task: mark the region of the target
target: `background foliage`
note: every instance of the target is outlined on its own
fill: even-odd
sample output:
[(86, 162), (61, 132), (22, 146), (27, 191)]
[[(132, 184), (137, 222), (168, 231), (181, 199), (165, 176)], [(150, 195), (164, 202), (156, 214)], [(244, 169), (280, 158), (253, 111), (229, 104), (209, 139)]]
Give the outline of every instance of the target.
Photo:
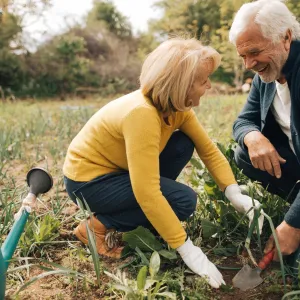
[[(95, 0), (93, 7), (86, 17), (83, 25), (75, 25), (65, 32), (39, 45), (35, 51), (28, 49), (24, 37), (24, 27), (23, 20), (25, 14), (37, 15), (51, 6), (50, 0), (25, 0), (21, 10), (15, 0), (0, 0), (0, 7), (3, 13), (1, 21), (0, 34), (0, 76), (1, 96), (22, 97), (48, 97), (59, 96), (63, 99), (68, 95), (84, 95), (93, 93), (104, 95), (129, 91), (138, 87), (138, 80), (141, 64), (146, 55), (162, 41), (171, 36), (192, 36), (216, 48), (223, 55), (223, 63), (212, 79), (216, 81), (238, 87), (252, 74), (245, 73), (242, 62), (236, 54), (234, 47), (228, 41), (228, 31), (232, 22), (234, 13), (246, 0), (159, 0), (155, 2), (154, 6), (162, 11), (161, 18), (150, 21), (148, 32), (141, 32), (134, 35), (128, 19), (118, 11), (112, 2), (108, 0)], [(300, 5), (298, 0), (291, 0), (287, 3), (296, 16), (300, 16)]]

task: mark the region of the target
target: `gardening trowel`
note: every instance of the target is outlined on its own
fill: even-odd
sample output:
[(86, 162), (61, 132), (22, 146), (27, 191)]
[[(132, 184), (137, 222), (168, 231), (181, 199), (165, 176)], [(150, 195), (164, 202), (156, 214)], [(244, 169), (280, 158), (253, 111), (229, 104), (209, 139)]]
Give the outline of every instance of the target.
[(249, 290), (254, 288), (263, 282), (263, 280), (260, 276), (261, 272), (268, 266), (273, 259), (274, 255), (274, 248), (273, 250), (266, 254), (258, 264), (257, 268), (252, 269), (248, 264), (243, 267), (235, 276), (232, 281), (233, 282), (233, 286), (238, 288), (243, 291)]

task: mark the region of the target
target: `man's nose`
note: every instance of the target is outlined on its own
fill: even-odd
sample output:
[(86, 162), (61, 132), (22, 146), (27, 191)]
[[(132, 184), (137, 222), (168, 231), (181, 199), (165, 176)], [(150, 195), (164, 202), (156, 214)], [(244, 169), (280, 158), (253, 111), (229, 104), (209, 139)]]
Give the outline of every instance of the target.
[(247, 57), (244, 59), (244, 62), (246, 69), (253, 69), (253, 68), (257, 63), (258, 62), (254, 59)]

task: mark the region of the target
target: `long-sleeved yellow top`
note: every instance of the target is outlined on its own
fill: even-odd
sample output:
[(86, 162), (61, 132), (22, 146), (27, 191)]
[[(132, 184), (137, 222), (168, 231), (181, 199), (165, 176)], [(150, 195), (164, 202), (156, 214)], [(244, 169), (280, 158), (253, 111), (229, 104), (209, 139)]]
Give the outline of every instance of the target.
[(186, 234), (179, 220), (160, 190), (159, 156), (174, 131), (179, 129), (192, 139), (199, 156), (206, 166), (218, 185), (223, 190), (227, 186), (236, 182), (228, 162), (209, 137), (199, 122), (193, 110), (186, 112), (176, 112), (168, 118), (168, 125), (164, 120), (162, 114), (155, 108), (150, 100), (139, 90), (112, 101), (95, 113), (73, 140), (68, 149), (63, 169), (64, 175), (75, 181), (88, 181), (105, 174), (122, 170), (128, 170), (134, 194), (138, 203), (150, 222), (162, 237), (173, 249), (182, 245), (186, 238)]

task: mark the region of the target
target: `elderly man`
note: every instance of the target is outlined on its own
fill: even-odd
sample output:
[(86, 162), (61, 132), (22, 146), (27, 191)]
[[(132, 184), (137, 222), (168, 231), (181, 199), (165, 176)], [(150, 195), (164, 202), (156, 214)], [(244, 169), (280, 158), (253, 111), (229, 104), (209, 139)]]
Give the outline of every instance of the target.
[[(300, 178), (300, 24), (282, 1), (278, 0), (259, 0), (251, 3), (244, 4), (236, 14), (229, 35), (230, 41), (235, 44), (238, 54), (243, 60), (246, 68), (256, 73), (246, 104), (234, 124), (233, 129), (235, 139), (239, 145), (235, 153), (235, 158), (238, 165), (248, 177), (259, 182), (272, 193), (279, 195), (292, 203), (281, 224), (277, 227), (276, 231), (279, 241), (282, 254), (288, 255), (294, 252), (300, 245), (300, 194), (297, 182)], [(271, 235), (264, 252), (269, 252), (274, 246), (274, 240)], [(276, 252), (274, 258), (278, 259)]]

